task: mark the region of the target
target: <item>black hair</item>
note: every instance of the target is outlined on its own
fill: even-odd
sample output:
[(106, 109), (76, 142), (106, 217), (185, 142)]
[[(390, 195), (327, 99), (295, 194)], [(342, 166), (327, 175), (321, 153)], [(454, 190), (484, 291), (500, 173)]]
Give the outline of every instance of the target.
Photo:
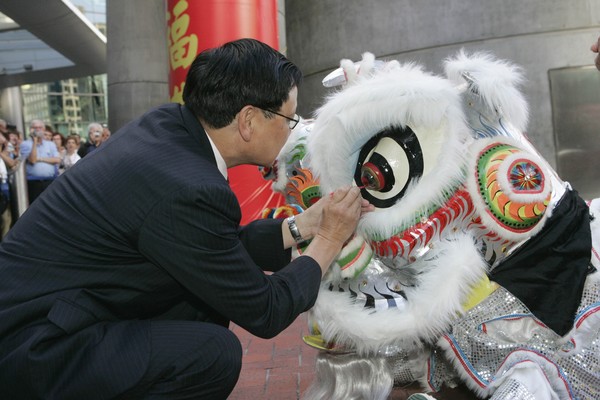
[(268, 45), (253, 39), (241, 39), (227, 43), (220, 47), (203, 51), (195, 58), (187, 74), (183, 95), (184, 103), (194, 114), (213, 128), (221, 128), (231, 123), (239, 111), (246, 105), (252, 105), (264, 109), (276, 111), (288, 100), (290, 90), (301, 82), (302, 74), (298, 67)]

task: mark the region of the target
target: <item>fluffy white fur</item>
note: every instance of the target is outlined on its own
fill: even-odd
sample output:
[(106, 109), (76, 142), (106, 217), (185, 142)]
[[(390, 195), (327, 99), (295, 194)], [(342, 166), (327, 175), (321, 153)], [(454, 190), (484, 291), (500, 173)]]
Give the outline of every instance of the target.
[(359, 229), (368, 235), (376, 233), (389, 236), (408, 223), (412, 224), (415, 215), (430, 203), (442, 204), (441, 192), (452, 189), (462, 178), (464, 143), (469, 140), (469, 130), (465, 123), (458, 91), (448, 80), (425, 73), (418, 66), (393, 64), (386, 66), (365, 77), (357, 77), (352, 84), (330, 97), (324, 106), (317, 111), (317, 118), (308, 142), (309, 166), (320, 179), (322, 190), (326, 193), (340, 187), (353, 184), (353, 177), (360, 150), (366, 142), (383, 129), (392, 126), (409, 126), (418, 135), (444, 135), (444, 150), (437, 161), (433, 172), (422, 177), (418, 191), (408, 190), (404, 198), (396, 206), (365, 215)]
[(327, 340), (333, 340), (337, 343), (353, 347), (360, 354), (373, 353), (388, 345), (399, 345), (412, 348), (421, 346), (421, 341), (432, 342), (446, 329), (457, 314), (461, 312), (463, 304), (475, 284), (480, 282), (486, 272), (487, 267), (471, 237), (465, 235), (461, 235), (441, 243), (429, 252), (427, 259), (418, 261), (410, 266), (420, 273), (418, 284), (414, 287), (405, 289), (408, 300), (408, 307), (402, 310), (394, 308), (376, 312), (372, 309), (365, 309), (362, 304), (355, 303), (347, 293), (332, 292), (324, 288), (320, 292), (316, 304), (311, 311), (314, 319), (318, 324), (323, 337)]
[(521, 68), (509, 62), (497, 59), (489, 54), (480, 52), (469, 55), (462, 49), (455, 57), (446, 59), (444, 67), (446, 76), (457, 84), (466, 82), (462, 74), (468, 73), (475, 82), (478, 93), (491, 110), (495, 110), (505, 119), (509, 121), (521, 132), (525, 130), (528, 119), (528, 104), (519, 89), (524, 79)]
[(356, 64), (350, 60), (346, 59), (341, 60), (340, 65), (344, 72), (347, 84), (353, 84), (360, 78), (366, 77), (370, 75), (374, 72), (375, 64), (375, 56), (371, 53), (367, 52), (362, 55), (363, 58), (360, 63)]

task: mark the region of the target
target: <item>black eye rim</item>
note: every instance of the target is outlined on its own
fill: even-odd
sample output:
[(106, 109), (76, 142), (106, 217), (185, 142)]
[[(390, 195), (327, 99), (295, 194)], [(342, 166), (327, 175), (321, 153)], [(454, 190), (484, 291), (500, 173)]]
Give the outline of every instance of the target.
[(360, 151), (354, 175), (354, 179), (357, 186), (363, 186), (362, 179), (362, 165), (369, 160), (365, 159), (369, 153), (377, 144), (381, 139), (387, 137), (397, 142), (404, 152), (407, 158), (409, 166), (408, 178), (405, 184), (399, 192), (393, 197), (386, 199), (380, 199), (375, 197), (365, 188), (361, 189), (362, 197), (378, 208), (387, 208), (393, 206), (397, 201), (403, 197), (410, 183), (422, 177), (424, 169), (424, 164), (423, 155), (419, 140), (413, 130), (410, 127), (392, 126), (382, 130), (363, 145)]

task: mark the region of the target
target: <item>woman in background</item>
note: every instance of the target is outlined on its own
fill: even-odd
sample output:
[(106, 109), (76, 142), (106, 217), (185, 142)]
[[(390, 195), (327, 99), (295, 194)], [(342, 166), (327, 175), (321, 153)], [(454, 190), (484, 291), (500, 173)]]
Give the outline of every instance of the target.
[(78, 136), (70, 135), (66, 140), (66, 145), (65, 154), (63, 158), (63, 162), (64, 170), (65, 171), (72, 167), (77, 161), (81, 159), (77, 151), (79, 147), (78, 140)]
[(59, 158), (60, 156), (61, 161), (59, 165), (59, 174), (63, 173), (65, 169), (64, 164), (64, 159), (66, 155), (65, 140), (64, 136), (58, 132), (53, 132), (52, 136), (52, 140), (55, 144), (59, 153)]

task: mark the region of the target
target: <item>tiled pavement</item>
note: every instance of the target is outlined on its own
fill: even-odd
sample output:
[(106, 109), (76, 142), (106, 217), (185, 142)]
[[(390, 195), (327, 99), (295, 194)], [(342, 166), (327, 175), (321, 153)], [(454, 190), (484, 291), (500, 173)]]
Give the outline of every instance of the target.
[[(303, 343), (302, 337), (308, 334), (308, 326), (305, 314), (302, 314), (285, 330), (275, 338), (266, 340), (254, 336), (238, 326), (232, 324), (231, 329), (237, 335), (241, 342), (243, 350), (243, 365), (239, 380), (228, 400), (293, 400), (300, 399), (311, 383), (315, 375), (314, 367), (317, 350)], [(476, 398), (463, 388), (457, 388), (434, 395), (437, 399), (452, 400), (467, 400)], [(414, 388), (403, 389), (397, 387), (390, 396), (390, 400), (404, 400), (410, 394), (418, 390)]]
[(243, 350), (243, 364), (240, 379), (228, 400), (287, 400), (300, 399), (301, 394), (308, 388), (314, 376), (314, 367), (317, 350), (310, 347), (302, 342), (302, 337), (308, 333), (308, 327), (305, 314), (301, 314), (296, 321), (274, 339), (262, 339), (254, 336), (238, 326), (232, 324), (231, 329), (237, 335), (241, 342)]

